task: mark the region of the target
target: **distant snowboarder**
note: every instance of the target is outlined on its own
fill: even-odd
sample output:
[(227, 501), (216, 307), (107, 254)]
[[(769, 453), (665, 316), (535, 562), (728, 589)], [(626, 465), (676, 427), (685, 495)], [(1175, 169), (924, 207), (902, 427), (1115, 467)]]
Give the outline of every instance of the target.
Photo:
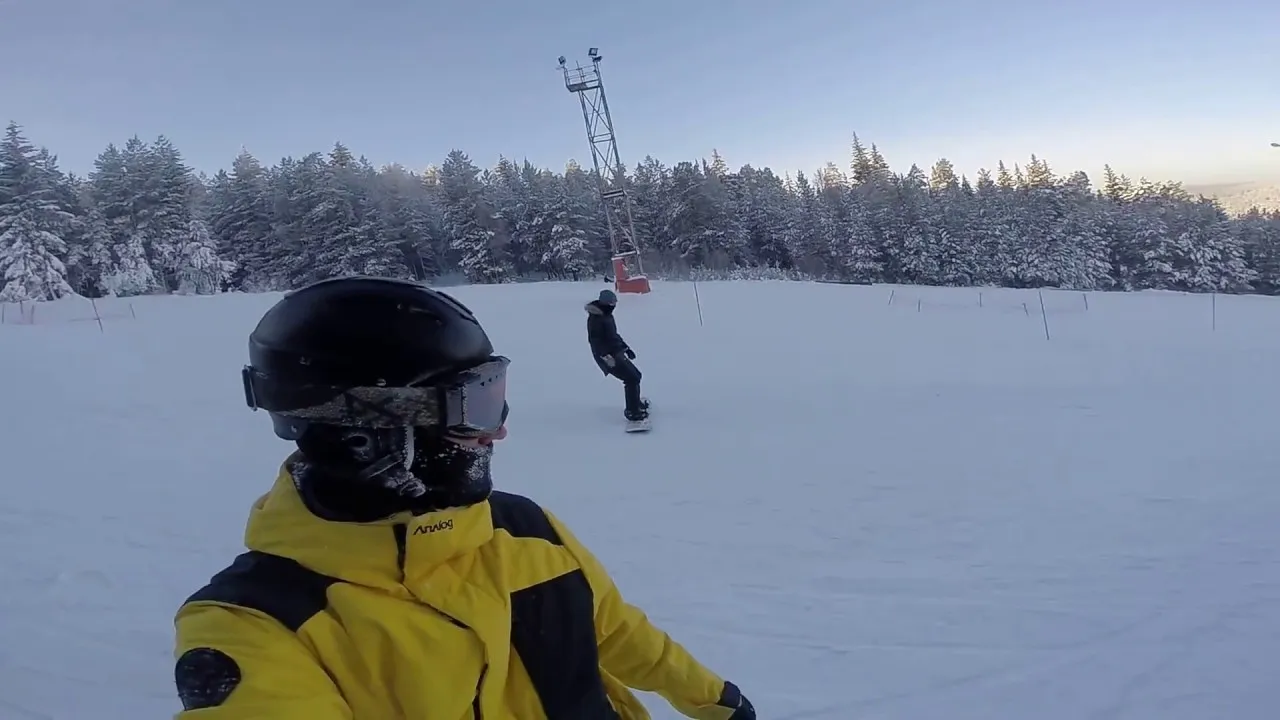
[(592, 354), (601, 371), (618, 379), (623, 383), (625, 403), (624, 415), (630, 423), (642, 423), (648, 419), (648, 402), (641, 395), (640, 383), (643, 375), (633, 362), (637, 355), (618, 333), (614, 314), (617, 304), (617, 296), (612, 290), (601, 290), (597, 299), (586, 304), (585, 308), (588, 314), (587, 327), (588, 340)]

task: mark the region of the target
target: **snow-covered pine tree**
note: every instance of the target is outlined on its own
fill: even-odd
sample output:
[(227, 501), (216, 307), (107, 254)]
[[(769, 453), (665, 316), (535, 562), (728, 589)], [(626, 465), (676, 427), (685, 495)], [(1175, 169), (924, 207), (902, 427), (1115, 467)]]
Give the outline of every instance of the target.
[(590, 219), (579, 196), (573, 195), (564, 178), (551, 176), (540, 185), (537, 199), (543, 209), (537, 244), (541, 247), (540, 268), (549, 278), (579, 280), (592, 274), (591, 250), (589, 246), (588, 230)]
[(931, 214), (930, 225), (936, 229), (935, 252), (938, 260), (937, 281), (943, 285), (967, 286), (972, 285), (979, 273), (980, 255), (974, 233), (976, 205), (973, 195), (965, 191), (949, 162), (939, 161), (931, 172), (928, 193), (931, 199), (927, 209)]
[(730, 210), (728, 196), (720, 182), (714, 178), (707, 178), (699, 164), (683, 162), (672, 167), (666, 230), (680, 265), (684, 268), (702, 268), (727, 269), (730, 257), (727, 250), (735, 244), (731, 236), (741, 228), (725, 227), (726, 218)]
[(833, 224), (830, 250), (836, 278), (847, 282), (870, 283), (881, 277), (882, 267), (878, 257), (875, 234), (871, 226), (869, 214), (857, 196), (851, 193), (846, 199), (845, 218)]
[(113, 240), (105, 219), (96, 206), (90, 205), (80, 224), (80, 230), (74, 243), (69, 243), (68, 264), (74, 271), (76, 279), (72, 284), (80, 294), (94, 296), (103, 292), (101, 281), (104, 274), (112, 271), (114, 260), (112, 253)]
[(792, 215), (788, 234), (792, 243), (789, 250), (796, 268), (812, 277), (824, 277), (832, 271), (830, 256), (833, 243), (837, 242), (833, 227), (825, 206), (819, 200), (817, 191), (804, 172), (798, 172), (791, 184), (791, 193), (794, 198), (794, 211)]
[(29, 143), (16, 123), (9, 123), (0, 144), (0, 302), (45, 301), (72, 295), (73, 291), (66, 278), (67, 270), (64, 261), (68, 248), (63, 236), (75, 217), (60, 207), (58, 190), (50, 173), (48, 156), (41, 163), (38, 151)]
[(446, 201), (438, 167), (430, 164), (420, 175), (419, 190), (422, 194), (422, 202), (430, 228), (430, 237), (427, 247), (420, 252), (429, 253), (436, 270), (430, 276), (437, 276), (454, 271), (456, 267), (456, 256), (452, 248), (452, 244), (445, 227), (445, 211)]
[(104, 241), (110, 252), (110, 257), (98, 257), (104, 264), (98, 269), (99, 291), (111, 295), (127, 295), (149, 293), (160, 289), (155, 269), (147, 252), (147, 239), (139, 227), (139, 219), (143, 213), (145, 186), (148, 182), (149, 165), (141, 141), (134, 137), (123, 151), (112, 143), (95, 159), (94, 170), (90, 175), (88, 193), (93, 202), (95, 221), (100, 223), (97, 230), (105, 235)]
[(851, 174), (850, 178), (853, 185), (863, 185), (888, 174), (890, 168), (874, 144), (868, 149), (862, 142), (858, 135), (854, 133), (852, 141)]
[(179, 268), (189, 262), (184, 255), (190, 242), (194, 177), (190, 169), (183, 160), (181, 154), (167, 137), (161, 136), (146, 149), (146, 174), (138, 224), (143, 227), (150, 244), (149, 255), (161, 278), (165, 290), (175, 290), (184, 281)]
[[(398, 264), (403, 265), (410, 275), (421, 279), (439, 274), (438, 255), (434, 246), (439, 223), (421, 178), (397, 164), (380, 169), (367, 189), (377, 231), (388, 245), (396, 247), (400, 253)], [(397, 268), (397, 274), (405, 271)]]
[(1033, 154), (1025, 172), (1016, 164), (1014, 174), (1015, 188), (1007, 191), (1006, 198), (1012, 200), (1017, 228), (1017, 252), (1014, 257), (1012, 281), (1017, 287), (1038, 287), (1061, 286), (1063, 273), (1059, 263), (1076, 261), (1067, 259), (1071, 254), (1070, 249), (1062, 247), (1063, 239), (1062, 226), (1067, 214), (1067, 193), (1046, 163)]
[(105, 274), (101, 280), (102, 288), (108, 295), (119, 296), (131, 296), (155, 293), (161, 290), (161, 283), (147, 256), (145, 238), (141, 232), (136, 232), (115, 246), (115, 260), (110, 271)]
[(1266, 213), (1255, 207), (1232, 223), (1232, 231), (1243, 252), (1246, 268), (1257, 275), (1251, 289), (1270, 295), (1280, 294), (1280, 213)]
[(600, 176), (594, 169), (586, 170), (573, 160), (567, 163), (562, 177), (569, 193), (586, 215), (588, 222), (586, 228), (588, 244), (591, 250), (593, 268), (609, 268), (608, 272), (612, 273), (613, 240), (610, 234), (608, 213), (600, 194)]
[(1114, 172), (1110, 165), (1104, 165), (1103, 185), (1100, 191), (1103, 197), (1115, 203), (1124, 203), (1132, 200), (1135, 192), (1131, 182), (1128, 177)]
[(960, 182), (953, 164), (950, 160), (943, 158), (935, 162), (931, 169), (928, 185), (930, 189), (936, 192), (946, 190), (958, 190)]
[(174, 247), (177, 257), (171, 265), (177, 281), (177, 292), (184, 294), (217, 294), (226, 287), (235, 268), (234, 263), (219, 258), (216, 251), (216, 243), (206, 223), (197, 217), (189, 220), (186, 236)]
[(631, 195), (633, 222), (641, 246), (648, 258), (658, 254), (664, 249), (671, 246), (671, 238), (666, 235), (668, 210), (670, 175), (668, 168), (652, 156), (647, 156), (637, 166), (628, 183), (628, 189)]
[(461, 150), (450, 151), (441, 168), (441, 182), (445, 204), (445, 231), (458, 258), (459, 269), (474, 283), (499, 283), (509, 279), (509, 272), (497, 249), (492, 216), (489, 210), (482, 202), (483, 189), (479, 179), (479, 170)]
[(210, 227), (218, 244), (219, 256), (234, 262), (237, 268), (231, 280), (236, 289), (253, 290), (280, 289), (281, 271), (290, 249), (279, 241), (273, 230), (273, 215), (271, 201), (271, 176), (258, 160), (245, 149), (232, 162), (232, 172), (216, 175), (210, 197), (212, 207), (209, 220)]
[(298, 191), (309, 196), (302, 202), (309, 209), (303, 217), (302, 239), (308, 246), (313, 263), (310, 280), (353, 275), (376, 275), (404, 278), (412, 276), (398, 238), (383, 232), (384, 225), (379, 219), (375, 203), (370, 198), (376, 172), (365, 158), (356, 159), (343, 144), (337, 142), (325, 161), (307, 163), (311, 171), (298, 184)]
[(512, 273), (518, 276), (527, 275), (540, 270), (539, 254), (533, 249), (536, 208), (531, 197), (533, 189), (526, 181), (525, 176), (517, 165), (506, 157), (500, 157), (498, 163), (485, 179), (483, 193), (485, 203), (492, 208), (495, 227), (495, 241), (506, 248), (506, 255), (510, 263)]
[(885, 237), (894, 247), (895, 258), (904, 281), (920, 284), (941, 284), (942, 277), (942, 246), (938, 242), (938, 229), (932, 222), (940, 215), (933, 207), (933, 198), (929, 195), (926, 177), (920, 168), (913, 164), (906, 174), (890, 177), (889, 182), (892, 191), (888, 196), (888, 203), (881, 208), (880, 218), (889, 220), (883, 227), (891, 231)]
[(42, 146), (36, 153), (36, 165), (45, 176), (45, 180), (52, 189), (57, 208), (73, 216), (60, 234), (69, 248), (66, 255), (67, 281), (78, 294), (93, 293), (97, 288), (91, 278), (86, 278), (82, 268), (75, 261), (81, 255), (80, 250), (86, 241), (89, 204), (84, 202), (85, 181), (72, 174), (64, 173), (58, 165), (58, 157)]
[(758, 266), (789, 270), (795, 266), (791, 250), (794, 245), (793, 231), (795, 208), (782, 179), (768, 169), (758, 170), (748, 165), (738, 171), (744, 186), (743, 217), (749, 255)]

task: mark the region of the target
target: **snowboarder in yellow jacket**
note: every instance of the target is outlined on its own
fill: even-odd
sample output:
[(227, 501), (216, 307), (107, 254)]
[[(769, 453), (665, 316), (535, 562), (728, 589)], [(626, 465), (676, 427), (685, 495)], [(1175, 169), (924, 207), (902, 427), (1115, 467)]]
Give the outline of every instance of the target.
[(506, 437), (506, 358), (494, 354), (489, 338), (468, 309), (446, 294), (412, 283), (376, 278), (326, 280), (288, 294), (266, 313), (250, 337), (250, 364), (242, 370), (247, 403), (270, 414), (277, 436), (297, 443), (297, 451), (284, 462), (274, 487), (253, 506), (245, 537), (248, 550), (185, 602), (176, 615), (176, 686), (186, 720), (641, 720), (650, 717), (631, 690), (656, 691), (684, 715), (702, 720), (755, 720), (755, 711), (738, 689), (709, 670), (623, 599), (603, 567), (556, 517), (525, 497), (493, 490), (489, 467), (494, 441)]

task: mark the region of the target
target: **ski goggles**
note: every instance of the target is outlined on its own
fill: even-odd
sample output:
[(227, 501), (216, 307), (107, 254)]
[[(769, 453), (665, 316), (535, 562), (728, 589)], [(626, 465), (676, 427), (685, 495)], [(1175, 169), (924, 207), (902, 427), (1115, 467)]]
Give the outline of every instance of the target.
[(404, 387), (304, 385), (285, 385), (252, 366), (245, 366), (242, 371), (246, 403), (253, 410), (263, 410), (289, 419), (326, 424), (370, 428), (428, 427), (441, 429), (448, 435), (466, 438), (479, 438), (496, 434), (506, 422), (509, 411), (505, 393), (508, 357), (496, 356), (484, 363), (443, 377), (432, 377), (428, 384)]

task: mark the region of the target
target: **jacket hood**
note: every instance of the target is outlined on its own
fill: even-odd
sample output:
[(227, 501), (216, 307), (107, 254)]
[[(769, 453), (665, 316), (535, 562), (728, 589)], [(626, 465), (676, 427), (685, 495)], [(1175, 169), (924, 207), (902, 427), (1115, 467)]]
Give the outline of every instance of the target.
[(332, 522), (321, 519), (306, 509), (285, 462), (272, 489), (253, 504), (245, 534), (245, 545), (249, 549), (289, 558), (316, 572), (350, 583), (402, 593), (405, 585), (425, 578), (437, 568), (478, 548), (493, 538), (493, 526), (487, 501), (463, 508), (454, 508), (415, 516), (407, 512), (369, 523)]
[(586, 303), (585, 308), (588, 314), (601, 315), (605, 315), (612, 312), (613, 308), (602, 306), (598, 300), (594, 300)]

